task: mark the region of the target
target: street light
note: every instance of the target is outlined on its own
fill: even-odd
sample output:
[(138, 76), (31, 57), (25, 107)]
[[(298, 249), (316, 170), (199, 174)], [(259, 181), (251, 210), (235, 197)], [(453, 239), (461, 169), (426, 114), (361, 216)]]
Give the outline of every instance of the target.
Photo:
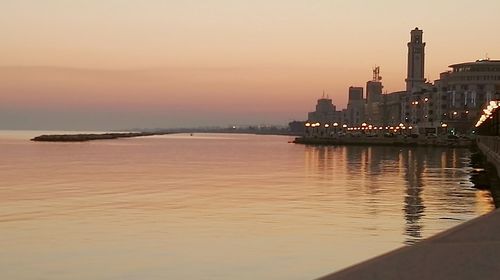
[(447, 129), (448, 125), (446, 123), (442, 123), (441, 126), (444, 130), (444, 134), (447, 134)]

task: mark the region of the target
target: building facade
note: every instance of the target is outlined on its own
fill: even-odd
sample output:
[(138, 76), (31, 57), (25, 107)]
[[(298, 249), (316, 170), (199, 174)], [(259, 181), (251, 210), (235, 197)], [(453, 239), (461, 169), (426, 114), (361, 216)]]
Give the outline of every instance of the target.
[(336, 106), (333, 104), (332, 99), (323, 97), (318, 99), (315, 111), (308, 113), (308, 121), (311, 122), (327, 123), (340, 122), (341, 120), (341, 112), (336, 110)]
[(350, 126), (355, 126), (359, 125), (365, 121), (365, 100), (363, 97), (363, 87), (358, 87), (351, 86), (348, 93), (347, 116), (347, 124)]

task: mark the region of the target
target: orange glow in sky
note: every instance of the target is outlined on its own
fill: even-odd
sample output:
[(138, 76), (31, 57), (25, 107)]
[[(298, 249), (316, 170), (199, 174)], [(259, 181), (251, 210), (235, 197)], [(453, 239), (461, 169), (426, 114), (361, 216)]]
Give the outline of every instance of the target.
[(500, 11), (500, 2), (495, 0), (477, 1), (450, 0), (409, 2), (392, 0), (384, 1), (287, 1), (283, 0), (257, 1), (222, 0), (207, 1), (113, 0), (77, 0), (69, 1), (5, 0), (0, 3), (0, 100), (0, 129), (20, 128), (25, 129), (74, 129), (189, 126), (268, 123), (285, 124), (290, 121), (305, 119), (325, 89), (339, 109), (346, 105), (348, 86), (363, 86), (370, 79), (372, 66), (380, 65), (385, 91), (403, 90), (406, 71), (407, 44), (410, 30), (416, 27), (423, 29), (426, 45), (426, 79), (435, 80), (450, 64), (488, 57), (500, 59), (500, 38), (498, 34), (498, 17), (485, 15), (485, 11)]

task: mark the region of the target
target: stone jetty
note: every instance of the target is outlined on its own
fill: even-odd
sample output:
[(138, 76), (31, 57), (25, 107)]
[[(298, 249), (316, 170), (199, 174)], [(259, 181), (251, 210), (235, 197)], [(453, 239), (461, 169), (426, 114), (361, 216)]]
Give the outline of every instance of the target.
[(105, 140), (123, 138), (138, 137), (169, 134), (173, 132), (125, 132), (123, 133), (112, 133), (90, 134), (62, 134), (42, 135), (32, 138), (31, 141), (56, 142), (79, 142), (97, 140)]

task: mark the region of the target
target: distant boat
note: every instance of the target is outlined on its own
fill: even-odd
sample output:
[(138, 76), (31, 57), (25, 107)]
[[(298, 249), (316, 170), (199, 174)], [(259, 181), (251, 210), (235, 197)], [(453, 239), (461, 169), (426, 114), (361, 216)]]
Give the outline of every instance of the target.
[(191, 133), (190, 136), (193, 136), (193, 133)]

